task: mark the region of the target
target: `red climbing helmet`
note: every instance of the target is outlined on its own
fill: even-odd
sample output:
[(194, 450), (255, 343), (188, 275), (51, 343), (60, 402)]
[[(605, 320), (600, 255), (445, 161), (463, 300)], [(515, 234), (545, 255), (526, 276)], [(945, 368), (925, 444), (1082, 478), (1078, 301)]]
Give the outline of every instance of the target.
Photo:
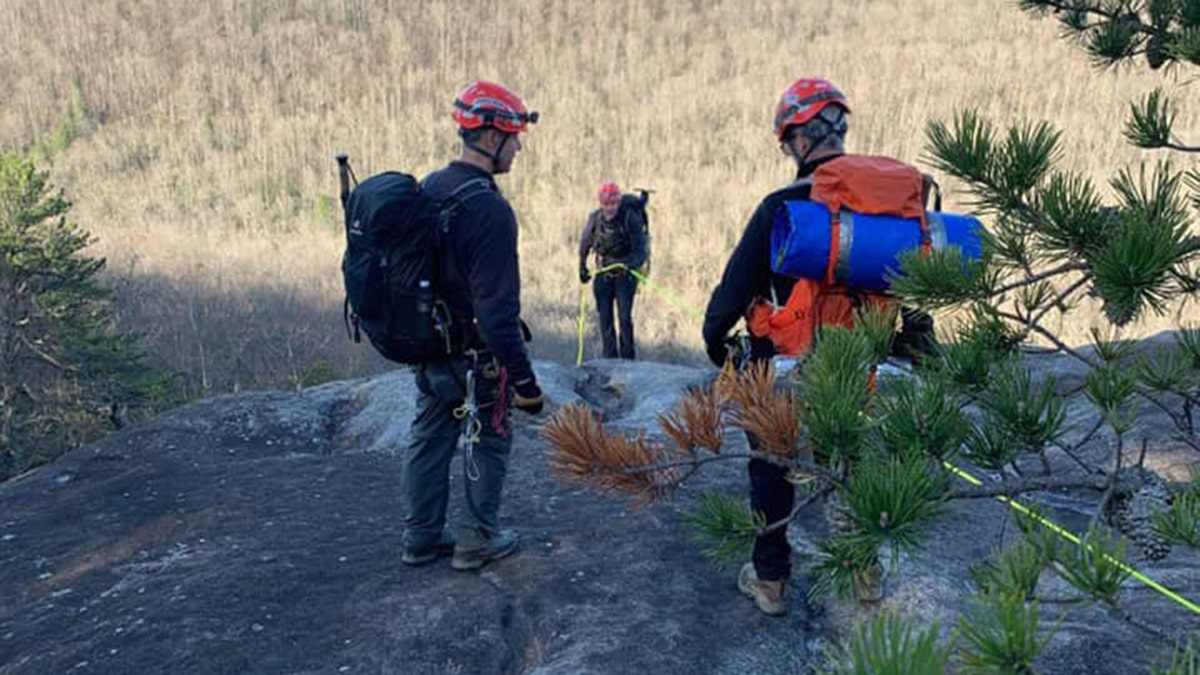
[(599, 188), (598, 193), (599, 201), (603, 205), (619, 204), (621, 197), (619, 186), (615, 183), (609, 182), (602, 184)]
[(774, 120), (774, 129), (778, 140), (783, 143), (785, 134), (790, 127), (803, 124), (814, 118), (828, 105), (835, 104), (843, 108), (849, 114), (850, 108), (843, 94), (831, 83), (823, 79), (815, 78), (802, 78), (791, 83), (782, 95), (778, 103)]
[(539, 113), (535, 111), (529, 112), (520, 97), (502, 85), (482, 80), (478, 80), (468, 85), (454, 101), (453, 117), (461, 129), (476, 129), (484, 127), (493, 127), (506, 133), (522, 133), (528, 125), (538, 122)]

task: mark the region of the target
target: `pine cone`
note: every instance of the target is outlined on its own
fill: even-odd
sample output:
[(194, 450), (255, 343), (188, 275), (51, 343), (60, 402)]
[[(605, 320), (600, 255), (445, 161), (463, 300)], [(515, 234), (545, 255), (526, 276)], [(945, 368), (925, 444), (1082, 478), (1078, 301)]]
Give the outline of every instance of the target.
[(1136, 467), (1121, 470), (1120, 482), (1139, 485), (1134, 490), (1125, 492), (1118, 491), (1109, 502), (1105, 515), (1109, 523), (1137, 545), (1147, 560), (1158, 560), (1167, 556), (1171, 549), (1171, 544), (1153, 532), (1153, 514), (1170, 508), (1172, 497), (1169, 486), (1160, 476), (1143, 468)]
[(834, 491), (827, 496), (824, 505), (824, 511), (828, 530), (830, 537), (845, 534), (851, 534), (858, 531), (849, 506), (839, 493)]

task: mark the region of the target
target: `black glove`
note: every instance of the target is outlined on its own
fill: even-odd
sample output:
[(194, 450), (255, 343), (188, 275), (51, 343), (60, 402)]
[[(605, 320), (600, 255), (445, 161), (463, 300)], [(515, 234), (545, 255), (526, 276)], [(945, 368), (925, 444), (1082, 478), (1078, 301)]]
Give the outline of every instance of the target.
[(710, 360), (715, 365), (719, 368), (724, 366), (728, 353), (725, 341), (714, 343), (706, 343), (706, 352)]
[(706, 352), (710, 359), (717, 367), (721, 368), (731, 359), (739, 370), (751, 353), (751, 345), (748, 337), (744, 334), (738, 332), (731, 336), (727, 336), (717, 343), (706, 343)]
[(901, 307), (902, 327), (893, 340), (890, 352), (895, 356), (917, 359), (931, 356), (937, 351), (937, 344), (933, 317), (927, 313), (915, 308)]
[(514, 384), (515, 395), (513, 403), (516, 408), (531, 415), (537, 415), (543, 410), (544, 402), (544, 394), (533, 377)]
[(518, 320), (523, 340), (526, 344), (532, 342), (533, 336), (531, 330), (528, 325), (524, 320), (519, 318)]
[(579, 272), (579, 277), (581, 284), (587, 284), (591, 279), (591, 275), (586, 265), (581, 265)]

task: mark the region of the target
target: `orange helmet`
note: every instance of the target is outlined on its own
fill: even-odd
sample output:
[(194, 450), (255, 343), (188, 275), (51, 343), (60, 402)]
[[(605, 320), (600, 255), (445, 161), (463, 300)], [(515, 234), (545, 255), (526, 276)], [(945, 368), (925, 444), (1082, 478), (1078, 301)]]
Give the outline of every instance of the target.
[(620, 203), (621, 196), (619, 186), (615, 183), (609, 182), (603, 184), (599, 187), (598, 194), (599, 200), (602, 205), (610, 205)]
[(476, 129), (484, 127), (492, 127), (508, 133), (520, 133), (525, 130), (527, 125), (537, 122), (539, 115), (537, 111), (528, 112), (522, 99), (504, 86), (487, 81), (479, 80), (468, 85), (454, 101), (453, 117), (461, 129)]
[(776, 109), (774, 128), (778, 140), (782, 143), (788, 129), (793, 126), (803, 124), (814, 118), (827, 106), (831, 104), (839, 105), (848, 113), (850, 108), (843, 94), (831, 83), (825, 80), (816, 78), (802, 78), (791, 83), (782, 95)]

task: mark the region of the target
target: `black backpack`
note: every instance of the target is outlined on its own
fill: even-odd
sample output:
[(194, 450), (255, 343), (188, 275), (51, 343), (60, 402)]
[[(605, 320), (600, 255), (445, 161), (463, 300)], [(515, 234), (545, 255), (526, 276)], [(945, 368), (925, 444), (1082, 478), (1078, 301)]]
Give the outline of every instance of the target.
[(621, 208), (626, 213), (621, 220), (627, 236), (629, 236), (629, 213), (638, 213), (642, 220), (642, 226), (646, 250), (646, 257), (644, 265), (639, 270), (644, 276), (649, 274), (651, 258), (651, 238), (649, 224), (649, 216), (647, 208), (651, 191), (644, 189), (638, 189), (638, 195), (627, 193), (622, 195), (621, 202)]
[(486, 179), (471, 180), (458, 188), (447, 200), (440, 202), (429, 197), (412, 175), (389, 171), (368, 178), (350, 190), (348, 177), (354, 176), (344, 155), (338, 155), (346, 229), (347, 246), (341, 263), (345, 287), (344, 319), (352, 341), (359, 342), (363, 332), (379, 353), (391, 361), (411, 365), (448, 359), (453, 350), (451, 317), (440, 295), (440, 243), (458, 206), (471, 197), (492, 190)]
[(643, 222), (644, 235), (649, 236), (649, 216), (646, 208), (648, 204), (651, 191), (644, 189), (638, 189), (638, 195), (627, 193), (622, 195), (620, 205), (621, 209), (626, 210), (626, 214), (633, 212), (640, 214)]

